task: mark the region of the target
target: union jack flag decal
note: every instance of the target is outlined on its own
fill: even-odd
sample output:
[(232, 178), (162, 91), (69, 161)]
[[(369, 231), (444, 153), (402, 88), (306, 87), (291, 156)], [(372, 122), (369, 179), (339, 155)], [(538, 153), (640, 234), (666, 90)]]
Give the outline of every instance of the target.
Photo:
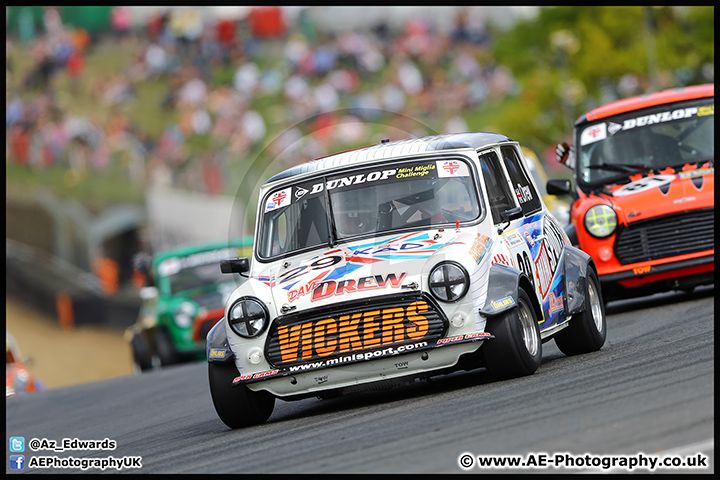
[(267, 202), (265, 211), (267, 212), (289, 205), (291, 200), (291, 189), (287, 188), (276, 192), (271, 195)]
[(469, 175), (468, 165), (464, 162), (457, 160), (444, 160), (436, 162), (437, 176), (441, 178), (446, 177), (462, 177)]

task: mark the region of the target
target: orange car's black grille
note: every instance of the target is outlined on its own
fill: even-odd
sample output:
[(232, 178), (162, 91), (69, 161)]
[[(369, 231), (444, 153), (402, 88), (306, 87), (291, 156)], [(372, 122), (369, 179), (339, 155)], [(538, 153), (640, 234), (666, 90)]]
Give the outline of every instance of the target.
[(412, 294), (377, 297), (358, 302), (337, 304), (329, 308), (317, 309), (277, 318), (271, 325), (265, 349), (267, 359), (275, 368), (302, 364), (324, 360), (329, 366), (333, 360), (341, 357), (388, 349), (403, 350), (402, 346), (426, 343), (431, 345), (445, 334), (447, 327), (447, 320), (434, 301), (428, 295)]
[(631, 223), (626, 227), (619, 227), (615, 244), (615, 255), (623, 265), (704, 251), (714, 248), (714, 215), (713, 208), (685, 212)]

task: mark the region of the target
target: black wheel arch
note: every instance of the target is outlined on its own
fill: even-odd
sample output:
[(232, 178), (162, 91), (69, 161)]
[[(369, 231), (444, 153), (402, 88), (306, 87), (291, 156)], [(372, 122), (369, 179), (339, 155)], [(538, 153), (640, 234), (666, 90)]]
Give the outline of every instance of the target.
[(217, 363), (224, 363), (232, 361), (234, 357), (234, 354), (229, 345), (225, 328), (225, 317), (222, 317), (210, 330), (206, 337), (206, 356), (208, 362)]
[(566, 305), (567, 314), (570, 315), (584, 311), (588, 307), (586, 306), (587, 284), (587, 272), (590, 267), (597, 276), (597, 269), (593, 260), (588, 254), (581, 250), (571, 246), (565, 245), (563, 260)]
[[(488, 285), (488, 294), (485, 304), (480, 310), (481, 314), (489, 317), (501, 314), (513, 308), (516, 308), (518, 303), (518, 289), (523, 288), (532, 302), (532, 306), (538, 319), (543, 319), (542, 310), (532, 283), (528, 277), (520, 271), (502, 264), (496, 263), (491, 266), (489, 276)], [(506, 301), (509, 297), (513, 301)]]

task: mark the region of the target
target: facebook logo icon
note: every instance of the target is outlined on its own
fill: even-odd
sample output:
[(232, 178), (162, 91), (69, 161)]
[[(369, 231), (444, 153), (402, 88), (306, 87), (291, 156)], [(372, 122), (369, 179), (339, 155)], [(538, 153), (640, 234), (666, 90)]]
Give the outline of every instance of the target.
[(23, 470), (25, 465), (25, 459), (24, 455), (11, 455), (10, 458), (10, 469), (13, 470)]
[(24, 437), (10, 437), (10, 451), (15, 452), (24, 452), (25, 446), (25, 441)]

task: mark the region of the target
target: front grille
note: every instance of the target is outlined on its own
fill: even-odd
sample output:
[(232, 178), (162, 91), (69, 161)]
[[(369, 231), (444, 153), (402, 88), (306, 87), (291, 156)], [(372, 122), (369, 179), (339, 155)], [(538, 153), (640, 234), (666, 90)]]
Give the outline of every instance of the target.
[(444, 335), (447, 328), (447, 320), (438, 306), (428, 295), (412, 294), (384, 296), (351, 303), (345, 303), (322, 309), (317, 309), (277, 318), (270, 327), (265, 349), (266, 357), (274, 367), (283, 367), (321, 361), (332, 364), (332, 360), (365, 352), (384, 350), (390, 348), (398, 352), (398, 347), (425, 342), (429, 345)]
[(714, 214), (713, 209), (709, 208), (675, 214), (631, 223), (626, 227), (621, 227), (618, 231), (615, 246), (615, 254), (622, 265), (653, 260), (714, 249)]

